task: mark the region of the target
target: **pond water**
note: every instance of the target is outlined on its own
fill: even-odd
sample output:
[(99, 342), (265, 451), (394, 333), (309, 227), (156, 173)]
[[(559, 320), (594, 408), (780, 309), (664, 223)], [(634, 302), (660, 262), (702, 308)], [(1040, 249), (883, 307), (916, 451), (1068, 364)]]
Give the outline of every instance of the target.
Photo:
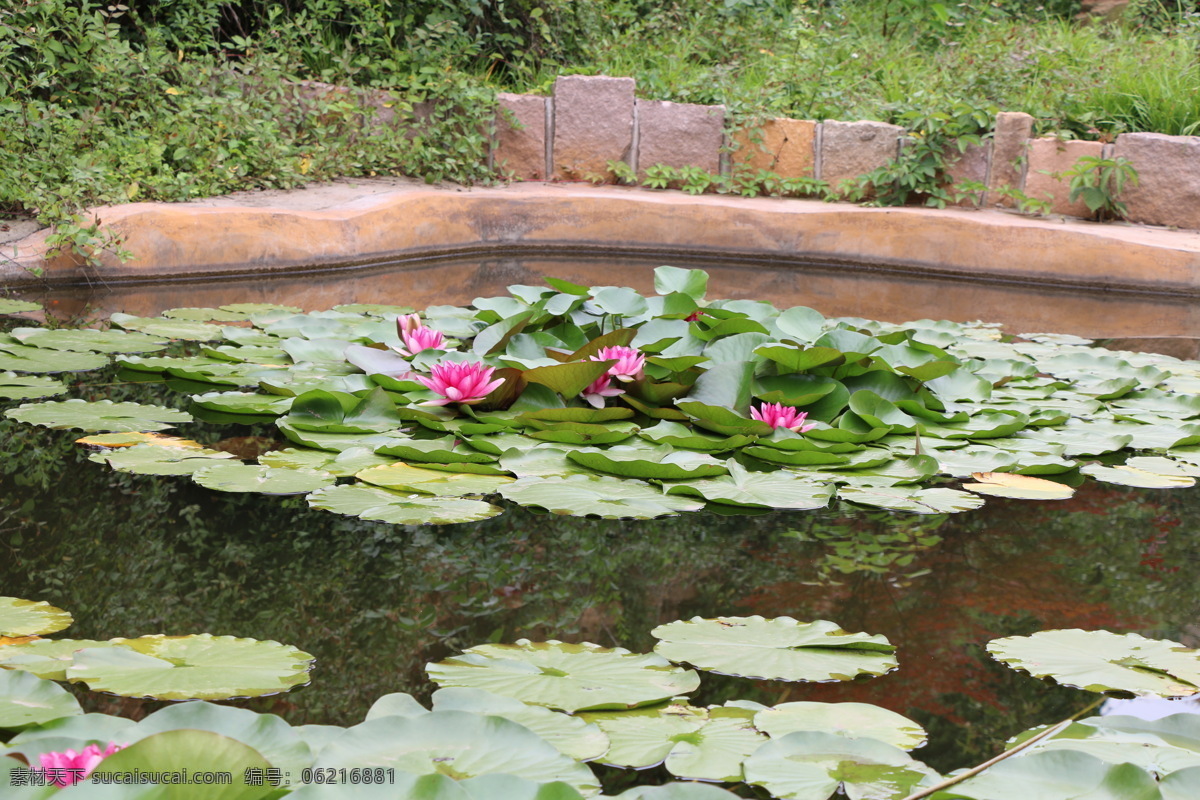
[[(113, 472), (89, 461), (73, 435), (0, 421), (0, 594), (47, 600), (74, 613), (73, 638), (207, 632), (285, 641), (318, 657), (310, 687), (246, 704), (298, 723), (353, 724), (381, 694), (402, 690), (428, 696), (422, 665), (481, 642), (554, 638), (650, 650), (650, 628), (675, 619), (750, 614), (833, 620), (846, 629), (886, 635), (899, 649), (900, 670), (884, 677), (848, 684), (784, 684), (707, 676), (697, 700), (864, 700), (904, 713), (928, 727), (932, 743), (914, 755), (942, 771), (977, 762), (998, 751), (1003, 739), (1033, 725), (1058, 720), (1092, 702), (1089, 694), (1043, 684), (992, 662), (983, 649), (989, 639), (1050, 628), (1106, 628), (1200, 645), (1200, 535), (1200, 490), (1137, 490), (1088, 481), (1068, 501), (1038, 502), (990, 499), (981, 510), (946, 516), (915, 516), (837, 506), (828, 511), (724, 516), (699, 514), (645, 521), (612, 521), (537, 514), (507, 503), (505, 515), (471, 525), (412, 527), (374, 523), (309, 509), (303, 499), (213, 493), (182, 478), (157, 478)], [(754, 297), (782, 306), (804, 303), (826, 314), (897, 320), (926, 317), (999, 320), (1011, 331), (1045, 330), (1124, 339), (1152, 331), (1179, 355), (1195, 359), (1195, 322), (1175, 299), (1070, 293), (809, 271), (705, 267), (712, 273), (709, 296)], [(216, 285), (102, 287), (34, 296), (62, 314), (155, 313), (165, 308), (248, 301), (283, 302), (318, 310), (339, 303), (461, 303), (548, 275), (648, 289), (654, 264), (502, 261), (311, 277), (285, 284), (260, 280)], [(81, 374), (71, 396), (179, 404), (185, 399), (161, 384), (121, 384), (110, 371)], [(274, 428), (196, 424), (183, 429), (187, 436), (250, 456), (273, 443)], [(141, 716), (157, 704), (88, 695), (90, 709)]]

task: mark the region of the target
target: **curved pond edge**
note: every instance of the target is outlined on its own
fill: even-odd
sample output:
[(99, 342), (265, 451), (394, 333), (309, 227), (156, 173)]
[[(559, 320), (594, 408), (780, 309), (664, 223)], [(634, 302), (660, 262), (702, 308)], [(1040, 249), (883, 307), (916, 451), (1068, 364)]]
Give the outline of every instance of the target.
[(134, 255), (124, 263), (108, 252), (90, 267), (69, 254), (46, 259), (46, 229), (5, 247), (12, 255), (0, 260), (0, 283), (6, 286), (141, 282), (348, 269), (369, 265), (471, 255), (562, 254), (671, 257), (703, 261), (734, 258), (785, 267), (815, 263), (982, 281), (1184, 296), (1200, 295), (1200, 233), (1133, 226), (1023, 217), (1008, 212), (866, 207), (806, 200), (699, 195), (623, 187), (552, 183), (521, 183), (497, 188), (449, 189), (348, 182), (269, 196), (269, 206), (235, 197), (185, 204), (139, 203), (95, 209), (93, 213)]

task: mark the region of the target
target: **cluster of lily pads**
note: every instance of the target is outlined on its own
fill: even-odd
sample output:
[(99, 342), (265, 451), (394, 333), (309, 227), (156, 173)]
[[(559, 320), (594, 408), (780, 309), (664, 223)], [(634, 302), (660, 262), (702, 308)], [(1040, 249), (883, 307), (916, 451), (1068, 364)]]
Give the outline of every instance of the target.
[[(510, 286), (508, 296), (476, 299), (471, 307), (431, 306), (417, 316), (408, 307), (355, 304), (318, 312), (261, 304), (171, 309), (154, 318), (112, 314), (108, 330), (19, 327), (0, 337), (0, 397), (26, 399), (65, 393), (66, 385), (41, 373), (98, 369), (113, 357), (127, 380), (160, 380), (191, 395), (187, 410), (127, 402), (69, 400), (26, 403), (5, 413), (20, 422), (108, 434), (82, 440), (101, 449), (91, 457), (124, 472), (187, 475), (212, 490), (274, 494), (307, 494), (311, 506), (371, 520), (411, 524), (471, 522), (501, 513), (502, 508), (478, 498), (491, 495), (551, 513), (645, 519), (705, 508), (730, 514), (824, 507), (833, 499), (905, 512), (938, 513), (977, 509), (986, 495), (1048, 499), (1069, 497), (1084, 476), (1119, 484), (1162, 488), (1192, 486), (1200, 468), (1200, 405), (1200, 362), (1098, 348), (1086, 339), (1056, 334), (1006, 336), (993, 324), (923, 320), (894, 324), (855, 318), (827, 318), (807, 306), (780, 310), (762, 301), (706, 299), (707, 277), (702, 271), (662, 267), (655, 271), (655, 296), (613, 286), (586, 287), (547, 277), (548, 287)], [(274, 423), (291, 446), (266, 453), (250, 464), (194, 441), (157, 434), (194, 418), (226, 423)], [(173, 340), (198, 343), (196, 355), (159, 355)], [(19, 301), (0, 301), (0, 314), (30, 310)]]
[[(884, 675), (897, 667), (893, 646), (883, 636), (845, 631), (832, 622), (737, 616), (669, 622), (651, 631), (659, 641), (652, 653), (554, 641), (480, 645), (426, 668), (436, 685), (430, 710), (406, 693), (380, 697), (359, 725), (290, 725), (278, 717), (198, 700), (168, 706), (136, 721), (104, 714), (85, 714), (74, 697), (51, 680), (64, 680), (117, 694), (177, 699), (245, 695), (247, 673), (284, 660), (278, 652), (256, 663), (191, 661), (179, 650), (172, 659), (112, 660), (105, 668), (124, 672), (121, 680), (97, 686), (93, 666), (130, 643), (37, 638), (70, 624), (70, 615), (45, 603), (0, 597), (0, 634), (25, 638), (0, 644), (0, 785), (12, 786), (4, 796), (137, 800), (226, 796), (208, 785), (134, 787), (101, 783), (102, 774), (229, 773), (231, 797), (321, 800), (346, 796), (424, 800), (583, 800), (602, 791), (590, 763), (640, 770), (661, 765), (678, 780), (659, 786), (642, 786), (620, 795), (628, 800), (719, 800), (736, 796), (714, 784), (748, 784), (789, 800), (824, 800), (841, 791), (851, 798), (965, 800), (1138, 798), (1142, 800), (1192, 800), (1200, 788), (1200, 714), (1180, 713), (1152, 722), (1125, 716), (1087, 717), (1029, 731), (1012, 739), (1004, 758), (944, 777), (912, 756), (927, 740), (921, 725), (893, 711), (863, 703), (785, 702), (772, 707), (740, 699), (705, 708), (687, 698), (701, 686), (698, 670), (763, 680), (832, 681)], [(987, 646), (995, 659), (1032, 675), (1093, 691), (1184, 697), (1200, 694), (1200, 653), (1176, 643), (1102, 631), (1060, 630), (995, 640)], [(37, 785), (30, 776), (74, 764), (86, 764), (56, 784)]]

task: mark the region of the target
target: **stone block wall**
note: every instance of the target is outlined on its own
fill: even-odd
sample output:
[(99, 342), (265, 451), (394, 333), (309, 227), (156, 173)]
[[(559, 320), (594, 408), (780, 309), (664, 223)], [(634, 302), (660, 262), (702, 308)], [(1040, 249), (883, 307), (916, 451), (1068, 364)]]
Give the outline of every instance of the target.
[[(608, 162), (621, 161), (641, 175), (654, 164), (728, 174), (731, 170), (770, 171), (784, 178), (813, 178), (825, 181), (836, 191), (841, 183), (876, 169), (898, 155), (905, 142), (903, 127), (872, 121), (822, 121), (768, 118), (729, 131), (724, 107), (637, 99), (633, 78), (598, 76), (566, 76), (557, 78), (551, 97), (501, 93), (489, 162), (500, 175), (517, 180), (615, 181)], [(952, 185), (968, 181), (986, 188), (962, 198), (960, 206), (1014, 206), (1013, 195), (1048, 201), (1050, 213), (1086, 218), (1091, 216), (1085, 204), (1069, 201), (1069, 179), (1061, 176), (1083, 156), (1126, 157), (1140, 175), (1138, 184), (1127, 186), (1119, 199), (1126, 204), (1130, 221), (1200, 230), (1200, 137), (1140, 133), (1119, 135), (1115, 145), (1032, 137), (1034, 118), (1018, 111), (998, 113), (994, 131), (982, 143), (947, 154), (947, 177)], [(346, 90), (312, 83), (298, 87), (303, 96)]]

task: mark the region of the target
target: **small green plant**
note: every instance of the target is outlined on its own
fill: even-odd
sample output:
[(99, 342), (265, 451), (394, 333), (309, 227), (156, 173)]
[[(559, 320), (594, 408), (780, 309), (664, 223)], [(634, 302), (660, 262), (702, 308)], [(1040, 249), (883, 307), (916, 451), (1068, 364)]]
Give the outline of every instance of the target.
[(1051, 207), (1052, 199), (1048, 194), (1044, 199), (1030, 196), (1018, 189), (1009, 185), (988, 190), (992, 193), (1009, 200), (1013, 203), (1015, 209), (1020, 213), (1030, 215), (1044, 215), (1049, 213)]
[(673, 167), (659, 163), (645, 169), (645, 176), (642, 181), (642, 185), (649, 188), (664, 189), (670, 188), (676, 182), (680, 180), (681, 176), (680, 171)]
[(1125, 204), (1117, 199), (1126, 186), (1136, 186), (1138, 182), (1138, 173), (1129, 160), (1122, 157), (1108, 158), (1085, 156), (1077, 160), (1071, 168), (1062, 173), (1059, 177), (1069, 179), (1070, 202), (1082, 200), (1096, 220), (1120, 219), (1128, 215)]

